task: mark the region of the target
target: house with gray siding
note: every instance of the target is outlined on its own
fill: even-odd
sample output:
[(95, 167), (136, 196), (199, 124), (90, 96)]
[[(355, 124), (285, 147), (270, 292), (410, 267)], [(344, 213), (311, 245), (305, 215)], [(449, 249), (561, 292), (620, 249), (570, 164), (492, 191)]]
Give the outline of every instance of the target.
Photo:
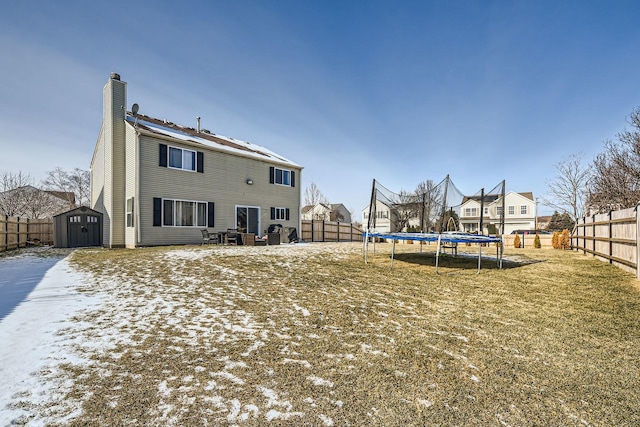
[(91, 208), (103, 214), (103, 244), (107, 247), (131, 247), (176, 244), (193, 244), (201, 242), (201, 229), (207, 229), (211, 232), (232, 229), (261, 236), (265, 235), (271, 223), (300, 230), (300, 183), (302, 167), (269, 149), (244, 141), (215, 134), (200, 128), (199, 124), (194, 128), (139, 114), (137, 104), (127, 111), (126, 84), (118, 74), (112, 73), (103, 90), (103, 120), (91, 163)]

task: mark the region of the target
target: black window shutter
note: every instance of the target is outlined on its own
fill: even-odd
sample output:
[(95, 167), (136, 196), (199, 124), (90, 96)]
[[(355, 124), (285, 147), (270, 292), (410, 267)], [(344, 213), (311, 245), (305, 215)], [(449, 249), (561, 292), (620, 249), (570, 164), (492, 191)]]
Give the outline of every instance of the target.
[(214, 227), (214, 203), (212, 202), (208, 202), (207, 215), (207, 227)]
[(286, 220), (290, 220), (290, 209), (288, 208), (286, 208)]
[(272, 184), (276, 183), (275, 182), (275, 169), (274, 167), (270, 167), (270, 175), (269, 182)]
[(161, 226), (162, 223), (161, 219), (162, 209), (162, 199), (160, 198), (153, 198), (153, 226)]
[(203, 152), (197, 152), (197, 172), (202, 173), (203, 173), (203, 156), (204, 158)]
[(275, 219), (276, 213), (276, 209), (275, 207), (271, 207), (270, 210), (270, 218), (271, 220), (275, 220), (276, 218)]
[(163, 167), (167, 167), (167, 145), (165, 144), (159, 144), (159, 166)]
[(295, 171), (291, 171), (291, 187), (295, 187)]

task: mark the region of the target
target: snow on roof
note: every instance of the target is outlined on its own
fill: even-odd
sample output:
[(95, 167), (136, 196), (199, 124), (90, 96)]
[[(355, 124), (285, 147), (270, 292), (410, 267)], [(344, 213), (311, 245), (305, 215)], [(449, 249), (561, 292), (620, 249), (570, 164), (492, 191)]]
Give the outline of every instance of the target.
[(196, 129), (179, 125), (162, 120), (139, 114), (134, 117), (131, 113), (127, 113), (126, 120), (129, 124), (146, 133), (160, 135), (181, 141), (188, 141), (194, 143), (200, 144), (219, 151), (266, 160), (272, 162), (297, 167), (301, 166), (282, 156), (266, 148), (249, 142), (211, 133), (205, 130), (198, 131)]

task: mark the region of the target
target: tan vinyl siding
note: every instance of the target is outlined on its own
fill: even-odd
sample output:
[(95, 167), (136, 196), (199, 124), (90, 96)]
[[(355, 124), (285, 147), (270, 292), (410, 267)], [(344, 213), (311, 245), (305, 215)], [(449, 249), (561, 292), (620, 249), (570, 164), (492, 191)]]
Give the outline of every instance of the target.
[(115, 80), (111, 80), (112, 86), (112, 101), (111, 105), (113, 122), (111, 123), (112, 131), (113, 150), (111, 159), (112, 177), (111, 187), (113, 192), (111, 202), (112, 209), (111, 214), (112, 227), (111, 228), (111, 246), (119, 247), (125, 245), (125, 228), (126, 224), (125, 207), (125, 160), (125, 121), (124, 123), (126, 100), (126, 83)]
[[(236, 205), (251, 206), (259, 206), (261, 214), (261, 234), (272, 223), (299, 228), (300, 186), (300, 168), (289, 168), (296, 173), (296, 187), (286, 187), (269, 183), (269, 168), (272, 164), (258, 160), (215, 151), (202, 146), (169, 142), (143, 135), (140, 139), (139, 156), (139, 200), (141, 235), (140, 245), (199, 243), (201, 239), (200, 227), (153, 227), (153, 198), (184, 200), (190, 200), (215, 203), (215, 227), (209, 228), (217, 231), (235, 227), (235, 209)], [(159, 146), (160, 142), (175, 147), (204, 152), (204, 173), (173, 169), (159, 166)], [(285, 207), (290, 209), (290, 221), (270, 221), (270, 207)], [(247, 179), (251, 179), (254, 185), (247, 185)]]

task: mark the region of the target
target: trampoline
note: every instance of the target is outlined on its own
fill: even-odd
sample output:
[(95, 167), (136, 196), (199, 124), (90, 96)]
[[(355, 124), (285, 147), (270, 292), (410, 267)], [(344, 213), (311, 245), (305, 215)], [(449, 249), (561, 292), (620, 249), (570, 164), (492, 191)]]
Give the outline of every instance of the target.
[[(478, 273), (480, 273), (482, 256), (482, 244), (498, 243), (497, 248), (497, 257), (498, 267), (502, 269), (502, 239), (498, 237), (458, 232), (428, 233), (408, 233), (404, 232), (388, 233), (368, 233), (363, 233), (365, 245), (365, 264), (367, 261), (369, 238), (379, 238), (392, 240), (391, 266), (392, 268), (395, 255), (395, 249), (396, 241), (400, 240), (404, 241), (437, 242), (436, 255), (435, 261), (436, 273), (438, 273), (439, 259), (441, 252), (444, 247), (451, 247), (460, 243), (469, 243), (478, 244)], [(422, 251), (422, 244), (419, 249)]]
[[(447, 175), (439, 184), (435, 185), (433, 181), (428, 180), (419, 184), (414, 192), (401, 190), (398, 194), (386, 188), (374, 179), (368, 212), (366, 216), (367, 224), (364, 236), (364, 256), (366, 264), (370, 238), (378, 239), (386, 239), (392, 241), (391, 268), (395, 257), (395, 245), (397, 241), (437, 242), (435, 266), (438, 273), (439, 258), (443, 249), (452, 248), (457, 252), (458, 243), (478, 244), (478, 274), (480, 271), (483, 245), (496, 243), (498, 268), (502, 269), (502, 258), (504, 247), (502, 237), (504, 229), (505, 195), (505, 180), (486, 193), (483, 188), (472, 196), (464, 196)], [(500, 221), (492, 223), (493, 231), (483, 225), (489, 209), (485, 203), (492, 203)], [(463, 205), (465, 208), (465, 218), (467, 227), (461, 227), (460, 216)], [(469, 218), (475, 223), (470, 225)]]

